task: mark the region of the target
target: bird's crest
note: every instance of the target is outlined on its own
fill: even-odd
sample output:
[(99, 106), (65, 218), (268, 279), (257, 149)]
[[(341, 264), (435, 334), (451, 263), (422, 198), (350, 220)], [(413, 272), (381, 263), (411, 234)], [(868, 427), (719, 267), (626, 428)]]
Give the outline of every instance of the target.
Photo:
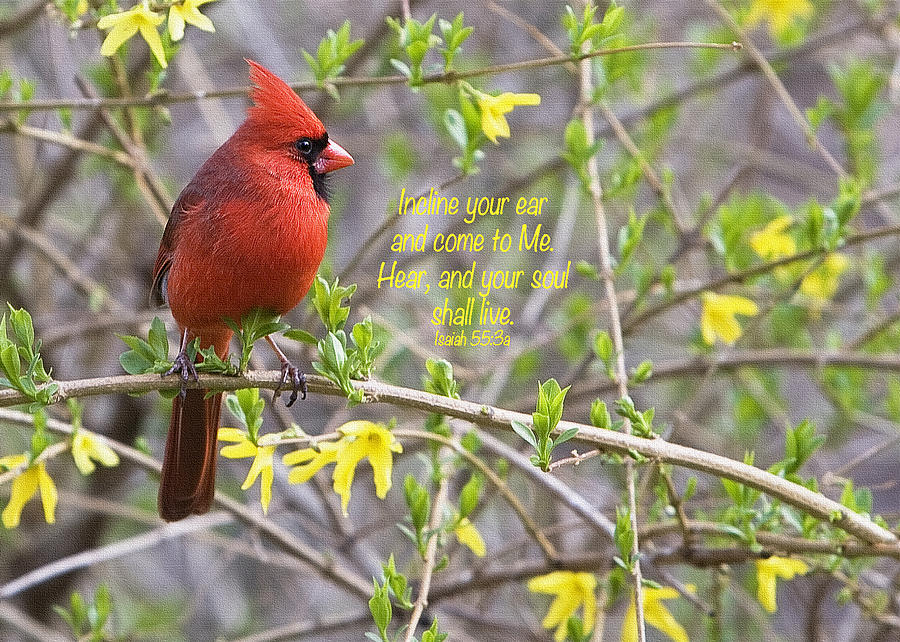
[(250, 80), (252, 84), (251, 97), (254, 104), (249, 111), (250, 118), (261, 126), (274, 128), (289, 141), (303, 136), (316, 137), (326, 134), (324, 126), (309, 107), (304, 102), (282, 79), (255, 61), (246, 59), (250, 67)]

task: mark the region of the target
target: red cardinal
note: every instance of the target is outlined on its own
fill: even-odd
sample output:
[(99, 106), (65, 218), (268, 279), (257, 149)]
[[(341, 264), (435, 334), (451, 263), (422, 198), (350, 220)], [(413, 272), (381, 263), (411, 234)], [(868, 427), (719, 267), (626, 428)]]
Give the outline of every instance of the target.
[[(321, 121), (283, 81), (259, 64), (249, 60), (253, 104), (239, 129), (208, 159), (177, 199), (164, 232), (156, 262), (151, 296), (159, 304), (168, 303), (182, 333), (181, 349), (171, 372), (179, 372), (185, 382), (197, 372), (185, 349), (197, 337), (200, 347), (214, 346), (217, 354), (225, 357), (233, 333), (222, 319), (238, 320), (253, 308), (263, 308), (282, 315), (290, 310), (305, 296), (317, 272), (326, 247), (329, 209), (325, 180), (327, 173), (354, 163), (350, 155), (330, 139)], [(208, 511), (214, 495), (217, 433), (223, 394), (206, 397), (207, 390), (185, 389), (174, 399), (157, 504), (162, 518), (170, 522)], [(283, 384), (290, 380), (294, 387), (289, 406), (305, 388), (303, 377), (271, 340), (267, 339), (282, 361)]]

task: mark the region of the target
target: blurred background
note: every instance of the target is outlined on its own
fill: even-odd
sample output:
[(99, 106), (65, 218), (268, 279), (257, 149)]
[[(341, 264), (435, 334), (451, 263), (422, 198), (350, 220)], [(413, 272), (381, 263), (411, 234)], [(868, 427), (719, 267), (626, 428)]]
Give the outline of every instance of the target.
[[(596, 114), (601, 179), (610, 223), (628, 371), (651, 359), (654, 375), (630, 390), (638, 408), (656, 408), (655, 423), (666, 439), (740, 460), (751, 449), (762, 468), (783, 457), (785, 429), (809, 417), (827, 441), (803, 469), (830, 498), (840, 498), (848, 479), (871, 492), (874, 509), (894, 525), (900, 508), (897, 490), (900, 387), (894, 353), (900, 341), (897, 276), (898, 174), (897, 64), (900, 42), (894, 2), (815, 2), (783, 32), (752, 16), (752, 2), (723, 3), (771, 63), (788, 93), (817, 126), (813, 145), (747, 52), (665, 49), (597, 58), (593, 66), (598, 98), (642, 154), (636, 159), (602, 110)], [(563, 416), (584, 423), (597, 396), (611, 405), (616, 393), (592, 349), (594, 335), (609, 319), (597, 276), (597, 229), (591, 202), (565, 155), (565, 130), (579, 103), (579, 80), (565, 65), (469, 78), (478, 90), (541, 94), (540, 107), (521, 107), (508, 114), (512, 138), (480, 145), (484, 155), (468, 176), (452, 162), (462, 153), (445, 127), (446, 109), (459, 109), (458, 89), (445, 84), (340, 87), (340, 102), (322, 90), (300, 92), (356, 164), (332, 176), (330, 238), (322, 274), (359, 285), (351, 300), (351, 323), (371, 314), (385, 348), (377, 363), (376, 379), (421, 389), (426, 357), (451, 360), (464, 399), (531, 413), (538, 379), (572, 385)], [(244, 86), (250, 57), (291, 83), (314, 80), (300, 50), (315, 52), (326, 32), (350, 20), (352, 37), (365, 43), (346, 63), (345, 77), (397, 74), (389, 59), (403, 57), (387, 18), (402, 15), (399, 2), (264, 2), (221, 0), (200, 7), (216, 26), (213, 34), (190, 27), (163, 76), (138, 36), (116, 60), (99, 56), (102, 34), (89, 21), (73, 26), (56, 2), (0, 1), (0, 68), (13, 79), (5, 102), (21, 97), (21, 78), (34, 83), (34, 99), (143, 96), (155, 80), (166, 94), (157, 107), (73, 109), (0, 110), (0, 300), (31, 311), (45, 362), (59, 381), (121, 374), (119, 333), (145, 336), (152, 317), (160, 316), (177, 342), (170, 313), (147, 306), (151, 273), (168, 208), (202, 163), (242, 122), (248, 102), (242, 95), (202, 98), (202, 93)], [(0, 584), (74, 554), (125, 541), (125, 551), (44, 580), (5, 601), (30, 620), (60, 633), (67, 629), (51, 605), (67, 605), (73, 590), (90, 597), (104, 583), (113, 597), (112, 629), (128, 639), (357, 639), (373, 628), (364, 597), (348, 591), (256, 530), (220, 511), (179, 537), (158, 529), (155, 478), (128, 463), (84, 477), (62, 459), (48, 465), (60, 491), (56, 525), (44, 524), (38, 501), (28, 504), (20, 528), (0, 531)], [(721, 583), (728, 586), (718, 617), (721, 639), (897, 640), (897, 562), (883, 559), (861, 563), (855, 576), (821, 570), (781, 585), (779, 612), (770, 617), (756, 602), (752, 564), (706, 568), (680, 563), (652, 565), (647, 575), (660, 583), (694, 583), (705, 602)], [(487, 558), (451, 542), (449, 566), (436, 575), (426, 618), (436, 616), (453, 640), (543, 640), (547, 600), (526, 590), (526, 578), (552, 569), (507, 503), (490, 491), (472, 518), (487, 543)], [(278, 463), (269, 520), (367, 582), (394, 553), (398, 567), (416, 580), (421, 560), (396, 525), (406, 514), (401, 482), (407, 471), (428, 482), (429, 448), (410, 440), (395, 462), (393, 491), (378, 501), (363, 466), (345, 519), (324, 473), (305, 485), (288, 485), (286, 469)], [(703, 285), (765, 262), (748, 248), (749, 236), (780, 216), (791, 216), (799, 252), (811, 247), (804, 234), (816, 208), (832, 208), (848, 176), (862, 195), (862, 208), (847, 230), (849, 267), (832, 278), (837, 288), (821, 297), (799, 287), (812, 262), (736, 280), (725, 291), (753, 298), (761, 309), (735, 347), (705, 345), (699, 333)], [(390, 254), (392, 234), (422, 231), (424, 220), (405, 217), (371, 238), (394, 211), (401, 191), (426, 195), (433, 186), (446, 196), (548, 197), (540, 221), (554, 236), (553, 254)], [(468, 269), (474, 257), (484, 269), (571, 269), (568, 289), (502, 291), (495, 301), (513, 310), (510, 346), (436, 348), (430, 316), (446, 295), (433, 286), (429, 295), (375, 287), (381, 261), (429, 270)], [(411, 2), (412, 17), (453, 19), (460, 11), (474, 30), (455, 63), (462, 70), (552, 56), (544, 37), (569, 52), (562, 2)], [(512, 490), (574, 568), (609, 572), (610, 542), (530, 474), (524, 444), (511, 433), (481, 436), (480, 457), (504, 473)], [(707, 3), (685, 3), (626, 1), (620, 43), (741, 40)], [(161, 457), (171, 402), (150, 395), (85, 398), (84, 427)], [(266, 432), (293, 421), (312, 435), (331, 431), (353, 417), (422, 428), (425, 415), (378, 404), (348, 409), (344, 399), (312, 395), (290, 409), (267, 404)], [(555, 477), (611, 519), (623, 493), (623, 467), (597, 458), (554, 471)], [(687, 512), (698, 520), (720, 518), (727, 497), (718, 479), (701, 474)], [(638, 488), (642, 524), (671, 520), (671, 509), (648, 465)], [(248, 461), (219, 459), (218, 487), (256, 510), (257, 491), (240, 492)], [(682, 598), (670, 607), (694, 640), (713, 634), (702, 606)], [(0, 425), (0, 455), (27, 451), (31, 432), (19, 425)], [(507, 215), (465, 226), (489, 236), (497, 226), (518, 238), (519, 218)], [(607, 609), (606, 638), (615, 640), (628, 601), (625, 593)], [(320, 335), (321, 325), (305, 301), (285, 320)], [(644, 222), (633, 254), (624, 254), (630, 216)], [(0, 624), (2, 639), (28, 639), (8, 612)], [(291, 357), (307, 372), (312, 353), (284, 340)], [(458, 220), (428, 218), (430, 234), (462, 228)], [(677, 535), (654, 537), (647, 551), (658, 553), (677, 546)], [(885, 600), (886, 622), (871, 616), (873, 595)], [(261, 348), (254, 366), (275, 369), (277, 361)], [(136, 170), (93, 145), (139, 160)], [(843, 177), (814, 146), (830, 151), (844, 172)], [(848, 356), (831, 364), (816, 360), (825, 352)], [(691, 473), (674, 469), (675, 483), (682, 489)], [(450, 495), (468, 479), (460, 464)], [(425, 68), (443, 64), (432, 50)], [(50, 416), (71, 419), (60, 404)], [(455, 435), (472, 427), (452, 422)]]

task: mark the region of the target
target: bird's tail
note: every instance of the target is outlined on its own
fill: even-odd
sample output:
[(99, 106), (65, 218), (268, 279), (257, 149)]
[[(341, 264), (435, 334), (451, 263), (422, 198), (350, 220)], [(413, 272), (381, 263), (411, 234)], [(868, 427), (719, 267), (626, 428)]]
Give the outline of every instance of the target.
[[(201, 389), (187, 389), (183, 397), (179, 395), (174, 398), (172, 414), (165, 451), (158, 498), (159, 515), (166, 521), (177, 521), (190, 515), (206, 513), (210, 508), (215, 490), (216, 444), (222, 401), (222, 392), (206, 397), (209, 391)], [(231, 335), (230, 331), (210, 341), (201, 338), (201, 345), (214, 344), (217, 354), (224, 358), (227, 353)]]

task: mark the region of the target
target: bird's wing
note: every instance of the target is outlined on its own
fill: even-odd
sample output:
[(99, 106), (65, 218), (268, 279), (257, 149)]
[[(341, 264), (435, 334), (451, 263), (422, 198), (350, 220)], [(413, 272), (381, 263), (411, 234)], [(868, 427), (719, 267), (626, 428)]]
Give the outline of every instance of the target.
[(167, 280), (174, 256), (174, 250), (179, 227), (185, 217), (190, 216), (202, 208), (205, 201), (202, 192), (190, 183), (182, 192), (174, 205), (163, 234), (157, 258), (153, 271), (153, 279), (150, 294), (150, 305), (160, 307), (168, 304), (168, 298), (166, 290)]

